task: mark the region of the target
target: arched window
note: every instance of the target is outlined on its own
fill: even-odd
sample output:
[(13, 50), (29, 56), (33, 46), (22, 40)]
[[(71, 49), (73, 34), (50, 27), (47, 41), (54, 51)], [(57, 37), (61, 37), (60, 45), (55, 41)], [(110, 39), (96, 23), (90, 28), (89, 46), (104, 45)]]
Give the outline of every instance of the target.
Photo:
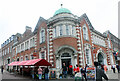
[(34, 57), (32, 53), (30, 56), (30, 59), (34, 59)]
[(83, 31), (83, 37), (85, 40), (89, 40), (88, 37), (88, 30), (86, 26), (84, 24)]
[(23, 56), (21, 56), (21, 61), (23, 61)]
[(26, 55), (25, 58), (25, 60), (29, 60), (28, 55)]
[(40, 32), (40, 43), (43, 43), (45, 40), (45, 29), (42, 29)]

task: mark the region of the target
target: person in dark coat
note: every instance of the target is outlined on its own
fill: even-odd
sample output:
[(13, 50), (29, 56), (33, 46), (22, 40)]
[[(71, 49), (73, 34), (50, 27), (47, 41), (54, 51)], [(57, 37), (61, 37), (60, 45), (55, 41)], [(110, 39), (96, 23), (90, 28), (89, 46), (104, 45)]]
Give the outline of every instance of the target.
[(96, 66), (98, 66), (98, 62), (94, 62), (94, 64), (96, 68), (96, 81), (103, 81), (102, 78), (102, 77), (106, 80), (108, 80), (108, 77), (107, 76), (102, 69), (100, 69)]
[(3, 75), (3, 69), (4, 69), (2, 65), (1, 67), (1, 72)]
[(116, 67), (119, 74), (120, 67), (119, 69), (119, 67), (120, 65), (117, 64)]
[(85, 80), (86, 81), (87, 81), (86, 76), (86, 71), (84, 67), (82, 67), (81, 69), (82, 79), (84, 76)]
[(47, 79), (48, 81), (49, 77), (48, 75), (49, 71), (48, 66), (45, 70), (45, 79)]

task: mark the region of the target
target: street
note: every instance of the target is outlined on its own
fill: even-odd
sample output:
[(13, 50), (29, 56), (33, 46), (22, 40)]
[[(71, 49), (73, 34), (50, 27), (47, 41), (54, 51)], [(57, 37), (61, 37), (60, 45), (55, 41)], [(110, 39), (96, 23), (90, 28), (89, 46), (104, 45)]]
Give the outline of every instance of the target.
[[(9, 81), (9, 80), (12, 80), (12, 81), (17, 81), (17, 80), (20, 80), (20, 81), (26, 81), (27, 80), (27, 81), (33, 81), (32, 78), (30, 76), (29, 77), (28, 76), (23, 76), (18, 74), (16, 75), (14, 73), (9, 73), (10, 72), (4, 71), (3, 75), (0, 73), (0, 80), (2, 80), (2, 81), (7, 81), (8, 80)], [(112, 70), (109, 71), (106, 73), (109, 79), (109, 81), (120, 81), (120, 73), (118, 73), (116, 72), (116, 73), (113, 73)], [(63, 80), (63, 79), (60, 79), (60, 80), (49, 80), (49, 81), (64, 81), (65, 80), (65, 81), (74, 81), (74, 79), (65, 79)], [(42, 81), (44, 81), (43, 79)], [(6, 79), (8, 79), (6, 80)], [(118, 79), (119, 79), (119, 80)]]

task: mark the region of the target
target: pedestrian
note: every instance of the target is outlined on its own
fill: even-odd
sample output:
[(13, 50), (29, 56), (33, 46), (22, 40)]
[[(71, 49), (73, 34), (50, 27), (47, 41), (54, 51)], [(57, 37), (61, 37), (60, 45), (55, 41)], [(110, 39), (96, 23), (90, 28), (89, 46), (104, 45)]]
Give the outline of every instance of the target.
[(113, 73), (115, 73), (115, 65), (114, 64), (112, 65)]
[(83, 77), (82, 79), (82, 75), (80, 71), (77, 71), (76, 75), (75, 73), (75, 81), (82, 81)]
[(101, 68), (104, 72), (104, 64), (101, 64)]
[(32, 67), (31, 72), (32, 79), (34, 79), (34, 69)]
[(38, 71), (39, 79), (42, 79), (42, 68), (40, 67), (39, 66)]
[(1, 66), (1, 72), (3, 75), (3, 70), (4, 70), (3, 66)]
[(45, 79), (48, 80), (49, 78), (48, 74), (49, 72), (48, 66), (46, 69), (45, 67)]
[(96, 81), (103, 81), (102, 78), (105, 78), (103, 79), (108, 80), (108, 77), (107, 76), (102, 69), (98, 68), (98, 64), (99, 66), (98, 62), (94, 62), (94, 64), (96, 68)]
[(106, 74), (107, 71), (108, 70), (106, 65), (104, 65), (104, 70)]
[(80, 73), (80, 69), (78, 65), (76, 65), (77, 69), (76, 67), (78, 73), (78, 70)]
[(68, 69), (66, 65), (65, 66), (65, 62), (64, 64), (63, 62), (62, 71), (65, 79), (67, 77), (67, 73)]
[(72, 70), (73, 66), (71, 64), (69, 65), (70, 77), (72, 77), (72, 72), (73, 68)]
[(75, 66), (74, 67), (73, 72), (74, 76), (77, 72), (77, 70)]
[(80, 71), (81, 71), (82, 77), (83, 78), (85, 78), (85, 81), (87, 81), (86, 76), (86, 71), (84, 67), (82, 67)]
[(38, 76), (37, 72), (34, 72), (34, 80), (37, 81), (38, 77), (37, 74)]
[(120, 71), (119, 67), (120, 65), (117, 64), (116, 67), (119, 74), (119, 69)]

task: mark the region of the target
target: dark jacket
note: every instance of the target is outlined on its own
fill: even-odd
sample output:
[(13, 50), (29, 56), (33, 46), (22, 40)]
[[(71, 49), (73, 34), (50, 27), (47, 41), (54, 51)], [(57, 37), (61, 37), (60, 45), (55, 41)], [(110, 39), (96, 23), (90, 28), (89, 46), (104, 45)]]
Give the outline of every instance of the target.
[(45, 73), (49, 73), (49, 69), (47, 67), (45, 70)]
[(106, 80), (108, 80), (108, 78), (102, 69), (96, 68), (96, 81), (102, 81), (102, 77)]

